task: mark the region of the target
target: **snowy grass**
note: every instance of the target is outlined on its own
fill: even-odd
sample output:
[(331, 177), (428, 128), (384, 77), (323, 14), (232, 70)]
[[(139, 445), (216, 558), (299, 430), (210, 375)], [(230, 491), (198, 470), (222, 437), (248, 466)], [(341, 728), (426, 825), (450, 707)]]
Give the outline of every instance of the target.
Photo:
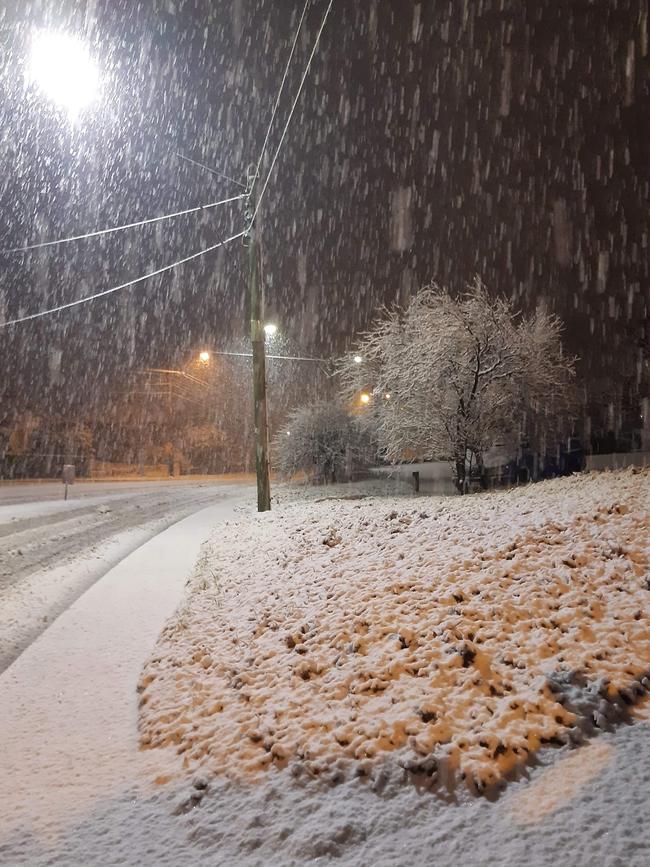
[(182, 607), (166, 627), (141, 679), (140, 735), (143, 747), (171, 747), (183, 756), (188, 775), (253, 781), (273, 766), (289, 768), (296, 777), (319, 777), (336, 783), (355, 775), (377, 777), (389, 769), (428, 786), (452, 786), (462, 778), (473, 791), (483, 791), (515, 774), (544, 744), (580, 741), (626, 717), (630, 706), (650, 688), (650, 632), (646, 612), (650, 597), (650, 473), (625, 471), (574, 477), (505, 492), (463, 498), (373, 499), (300, 503), (222, 527), (205, 546)]

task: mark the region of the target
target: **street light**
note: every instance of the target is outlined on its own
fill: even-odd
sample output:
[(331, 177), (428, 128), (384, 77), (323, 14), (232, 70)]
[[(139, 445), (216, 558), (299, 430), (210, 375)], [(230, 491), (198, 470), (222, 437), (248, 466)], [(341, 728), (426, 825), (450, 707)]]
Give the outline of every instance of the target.
[(37, 86), (49, 99), (67, 112), (71, 120), (75, 120), (82, 110), (98, 98), (100, 87), (100, 79), (98, 70), (84, 42), (73, 35), (54, 31), (41, 30), (34, 33), (28, 73), (28, 80)]
[(363, 362), (363, 358), (359, 355), (355, 355), (353, 358), (354, 363), (356, 364), (360, 364)]
[(360, 401), (363, 405), (367, 405), (369, 404), (371, 399), (369, 394), (364, 392), (360, 396)]
[(205, 365), (209, 363), (210, 359), (210, 353), (205, 350), (200, 352), (199, 357), (200, 362)]
[(265, 334), (268, 339), (272, 339), (276, 334), (278, 330), (278, 326), (273, 323), (268, 323), (264, 325), (264, 330)]

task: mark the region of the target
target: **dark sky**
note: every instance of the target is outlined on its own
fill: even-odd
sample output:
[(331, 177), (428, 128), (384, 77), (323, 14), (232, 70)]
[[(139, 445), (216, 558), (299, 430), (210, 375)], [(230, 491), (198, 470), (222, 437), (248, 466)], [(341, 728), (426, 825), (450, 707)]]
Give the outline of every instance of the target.
[[(580, 372), (597, 402), (624, 392), (648, 394), (648, 365), (650, 118), (647, 0), (560, 2), (556, 0), (453, 0), (415, 3), (410, 0), (336, 1), (263, 206), (264, 270), (268, 309), (301, 351), (326, 355), (341, 352), (379, 304), (403, 300), (431, 279), (459, 290), (477, 271), (494, 292), (514, 298), (525, 311), (543, 300), (565, 320), (567, 347), (581, 356)], [(301, 0), (89, 0), (6, 3), (2, 19), (0, 244), (4, 247), (102, 227), (207, 202), (237, 190), (231, 184), (177, 159), (177, 150), (243, 180), (247, 165), (257, 159), (302, 5)], [(61, 375), (71, 395), (85, 399), (131, 366), (174, 363), (200, 345), (222, 346), (247, 334), (245, 253), (239, 242), (150, 283), (35, 323), (0, 332), (4, 393), (42, 394), (49, 363), (61, 353)], [(33, 254), (0, 258), (0, 297), (7, 318), (101, 290), (196, 251), (243, 227), (243, 209), (237, 203), (214, 212)], [(24, 81), (23, 67), (33, 26), (68, 29), (88, 38), (105, 77), (102, 102), (73, 128)], [(327, 2), (313, 0), (270, 144), (275, 147)]]

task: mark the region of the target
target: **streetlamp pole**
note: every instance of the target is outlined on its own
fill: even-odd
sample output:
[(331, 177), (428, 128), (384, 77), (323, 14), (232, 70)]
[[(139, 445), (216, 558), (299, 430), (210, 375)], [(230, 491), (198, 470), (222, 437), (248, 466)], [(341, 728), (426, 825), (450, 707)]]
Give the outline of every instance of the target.
[(247, 236), (249, 255), (249, 277), (251, 333), (253, 360), (253, 389), (258, 512), (269, 511), (271, 507), (268, 447), (268, 427), (266, 393), (265, 356), (265, 336), (263, 318), (263, 300), (261, 288), (259, 284), (259, 239), (254, 217), (256, 209), (255, 186), (255, 168), (248, 173), (248, 208), (247, 221), (250, 229)]

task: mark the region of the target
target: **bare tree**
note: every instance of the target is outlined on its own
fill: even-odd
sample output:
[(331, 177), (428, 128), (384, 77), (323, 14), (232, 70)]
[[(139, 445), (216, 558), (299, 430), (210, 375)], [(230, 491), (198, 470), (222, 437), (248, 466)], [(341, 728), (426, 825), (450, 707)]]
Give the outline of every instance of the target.
[(541, 308), (530, 318), (519, 317), (508, 300), (491, 298), (478, 277), (461, 298), (453, 298), (448, 291), (434, 286), (421, 290), (403, 311), (386, 311), (362, 340), (357, 350), (363, 361), (361, 365), (344, 365), (344, 379), (349, 396), (359, 390), (360, 376), (373, 398), (367, 414), (368, 425), (373, 426), (381, 452), (393, 462), (426, 454), (452, 459), (459, 489), (464, 492), (473, 465), (481, 469), (485, 452), (503, 437), (534, 436), (541, 444), (569, 410), (572, 402), (572, 382), (575, 375), (574, 360), (564, 356), (561, 343), (561, 321)]

